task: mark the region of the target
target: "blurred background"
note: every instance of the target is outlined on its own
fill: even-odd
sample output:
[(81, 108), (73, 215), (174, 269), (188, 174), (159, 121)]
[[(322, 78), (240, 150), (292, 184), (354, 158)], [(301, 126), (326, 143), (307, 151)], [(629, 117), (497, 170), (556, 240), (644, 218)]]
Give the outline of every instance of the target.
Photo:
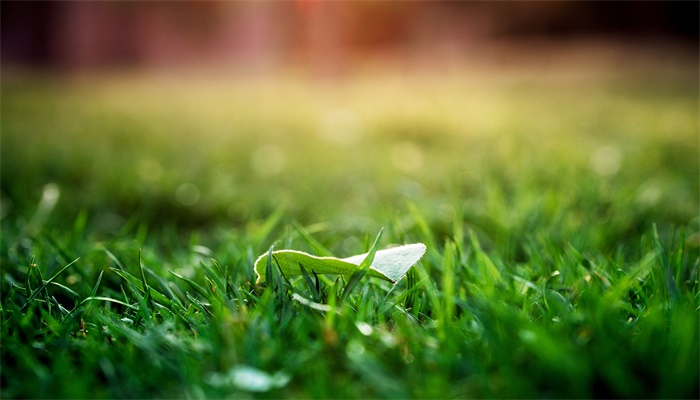
[[(698, 6), (696, 2), (650, 1), (627, 1), (427, 2), (353, 2), (309, 0), (267, 2), (190, 1), (168, 2), (91, 2), (87, 1), (25, 2), (7, 2), (2, 5), (2, 64), (44, 67), (66, 71), (82, 71), (103, 68), (131, 68), (138, 67), (169, 68), (187, 65), (223, 66), (254, 69), (278, 67), (292, 63), (306, 65), (328, 72), (338, 72), (372, 56), (428, 65), (445, 57), (453, 57), (475, 61), (501, 56), (502, 45), (539, 40), (567, 42), (576, 39), (623, 42), (644, 46), (686, 46), (691, 53), (697, 53), (698, 27)], [(524, 53), (531, 49), (518, 47)]]
[(44, 225), (63, 230), (83, 214), (90, 231), (104, 238), (141, 224), (155, 230), (163, 226), (210, 231), (212, 226), (254, 228), (282, 206), (284, 219), (308, 224), (332, 220), (335, 229), (375, 231), (389, 219), (410, 230), (406, 202), (415, 203), (435, 230), (449, 233), (458, 218), (496, 244), (543, 227), (565, 239), (588, 226), (601, 234), (585, 236), (589, 245), (610, 248), (661, 221), (698, 227), (698, 2), (643, 1), (411, 2), (346, 2), (301, 0), (272, 2), (194, 1), (164, 2), (2, 2), (2, 160), (1, 183), (3, 229), (34, 232)]

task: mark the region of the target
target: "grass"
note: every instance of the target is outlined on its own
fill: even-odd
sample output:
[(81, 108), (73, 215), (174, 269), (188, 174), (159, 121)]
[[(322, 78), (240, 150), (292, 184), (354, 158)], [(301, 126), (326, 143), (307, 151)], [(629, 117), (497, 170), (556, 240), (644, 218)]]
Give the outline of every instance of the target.
[[(443, 76), (359, 74), (342, 81), (314, 81), (295, 76), (185, 81), (167, 77), (111, 76), (77, 79), (3, 77), (2, 98), (1, 378), (0, 395), (5, 398), (299, 398), (609, 397), (692, 398), (698, 397), (700, 247), (697, 68), (690, 73), (578, 74), (546, 77), (521, 73), (454, 72)], [(360, 274), (348, 280), (330, 275), (287, 277), (268, 267), (266, 283), (256, 286), (252, 262), (271, 247), (344, 257), (368, 251), (382, 227), (381, 245), (424, 242), (428, 253), (398, 285)]]

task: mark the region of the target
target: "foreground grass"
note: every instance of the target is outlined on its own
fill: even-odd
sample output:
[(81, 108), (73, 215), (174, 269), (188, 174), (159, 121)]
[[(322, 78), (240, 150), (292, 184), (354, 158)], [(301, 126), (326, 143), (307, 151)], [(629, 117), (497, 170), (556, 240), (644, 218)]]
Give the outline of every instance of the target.
[[(662, 243), (652, 234), (642, 236), (639, 256), (630, 261), (622, 257), (582, 256), (573, 246), (560, 248), (551, 243), (525, 245), (529, 256), (523, 262), (508, 262), (481, 249), (474, 239), (434, 247), (409, 280), (396, 287), (368, 278), (338, 307), (339, 315), (291, 298), (293, 294), (332, 305), (337, 294), (329, 285), (321, 284), (324, 299), (315, 299), (312, 289), (299, 280), (289, 285), (281, 279), (266, 288), (253, 288), (250, 249), (264, 245), (244, 237), (233, 240), (216, 257), (221, 261), (199, 260), (206, 249), (199, 248), (177, 260), (180, 267), (168, 266), (158, 254), (144, 251), (139, 264), (137, 244), (125, 239), (95, 247), (53, 281), (74, 288), (52, 285), (41, 291), (40, 266), (29, 266), (27, 281), (7, 283), (3, 308), (3, 394), (10, 397), (222, 397), (251, 388), (225, 376), (239, 365), (253, 366), (271, 374), (280, 371), (292, 380), (282, 389), (267, 388), (271, 397), (350, 397), (557, 396), (692, 397), (697, 389), (698, 320), (697, 315), (697, 253)], [(311, 247), (313, 243), (290, 236), (297, 248)], [(428, 236), (408, 234), (430, 242)]]
[[(3, 83), (2, 122), (2, 396), (7, 398), (220, 397), (613, 397), (695, 398), (698, 394), (699, 299), (697, 87), (676, 79), (586, 78), (550, 82), (511, 77), (457, 75), (447, 78), (359, 77), (349, 83), (309, 84), (292, 78), (193, 85), (123, 79), (75, 82), (20, 80)], [(383, 226), (382, 245), (422, 242), (429, 248), (423, 260), (396, 286), (366, 276), (355, 287), (334, 276), (286, 279), (279, 274), (267, 284), (254, 286), (253, 260), (272, 246), (347, 257), (367, 250)]]

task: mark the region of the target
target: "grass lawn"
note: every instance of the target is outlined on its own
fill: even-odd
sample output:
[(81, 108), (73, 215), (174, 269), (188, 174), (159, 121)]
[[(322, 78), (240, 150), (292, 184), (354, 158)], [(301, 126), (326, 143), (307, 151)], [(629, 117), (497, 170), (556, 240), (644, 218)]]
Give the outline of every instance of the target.
[[(662, 67), (568, 71), (449, 69), (439, 74), (360, 71), (342, 80), (320, 79), (293, 73), (246, 77), (129, 74), (63, 78), (6, 73), (2, 82), (1, 234), (1, 398), (457, 398), (590, 397), (697, 398), (699, 392), (700, 216), (697, 64), (686, 69)], [(336, 275), (283, 276), (275, 268), (265, 283), (255, 285), (254, 261), (271, 247), (344, 257), (367, 252), (381, 229), (380, 249), (393, 244), (424, 243), (428, 252), (397, 285), (367, 275), (358, 280)]]

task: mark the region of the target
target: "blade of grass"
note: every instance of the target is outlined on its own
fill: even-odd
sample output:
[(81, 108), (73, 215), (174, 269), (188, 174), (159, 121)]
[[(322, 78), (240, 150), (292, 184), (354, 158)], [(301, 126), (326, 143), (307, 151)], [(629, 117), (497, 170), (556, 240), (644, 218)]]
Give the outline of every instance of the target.
[(55, 274), (41, 285), (37, 290), (32, 292), (28, 299), (27, 299), (25, 304), (19, 309), (22, 310), (38, 296), (45, 288), (67, 269), (77, 262), (81, 258), (77, 258), (71, 262), (63, 267)]
[(124, 270), (124, 266), (123, 265), (115, 255), (106, 248), (104, 247), (100, 247), (100, 250), (104, 252), (108, 257), (111, 260), (116, 264), (119, 269)]
[(493, 287), (501, 281), (501, 273), (489, 256), (483, 251), (477, 236), (475, 232), (471, 231), (470, 236), (471, 245), (475, 258), (475, 266), (478, 274), (477, 277), (482, 283), (489, 287)]
[(140, 270), (141, 280), (143, 285), (143, 289), (147, 298), (150, 300), (151, 298), (150, 292), (151, 290), (146, 280), (144, 268), (142, 261), (142, 252), (143, 251), (139, 250), (138, 258), (139, 272)]
[[(114, 272), (121, 277), (128, 283), (130, 288), (136, 288), (136, 291), (131, 290), (134, 294), (139, 292), (144, 295), (147, 293), (141, 286), (143, 282), (138, 278), (125, 271), (113, 268), (109, 269)], [(172, 301), (162, 294), (155, 290), (150, 291), (154, 301), (164, 304), (168, 306), (172, 306)]]
[(293, 288), (291, 283), (286, 276), (279, 263), (275, 258), (275, 264), (278, 269), (278, 274), (275, 274), (274, 276), (276, 280), (275, 290), (276, 290), (278, 294), (282, 294), (285, 289), (285, 284), (287, 288)]
[(411, 216), (414, 221), (420, 232), (426, 239), (428, 243), (428, 247), (434, 251), (437, 249), (436, 242), (435, 238), (431, 229), (430, 228), (428, 223), (425, 218), (420, 212), (415, 204), (415, 203), (407, 200), (406, 205)]
[(213, 318), (213, 315), (211, 311), (207, 309), (203, 303), (188, 293), (186, 293), (186, 296), (195, 307), (202, 312), (202, 314), (206, 315), (210, 318)]
[(675, 268), (674, 269), (675, 282), (677, 284), (684, 281), (684, 276), (685, 274), (683, 266), (683, 260), (685, 252), (686, 232), (685, 227), (681, 227), (679, 237), (678, 247), (673, 262)]
[(264, 243), (269, 236), (272, 232), (275, 227), (279, 222), (284, 214), (284, 207), (279, 207), (266, 219), (255, 234), (253, 241), (257, 247), (260, 243)]
[[(37, 265), (33, 256), (30, 261), (28, 270), (25, 279), (25, 288), (24, 286), (25, 293), (25, 297), (28, 298), (31, 296), (32, 290), (32, 285), (31, 281), (33, 276), (36, 273), (33, 271), (37, 270)], [(40, 275), (39, 279), (36, 286), (40, 286), (43, 279)], [(40, 270), (39, 273), (40, 274)]]
[(168, 272), (172, 275), (181, 280), (185, 282), (200, 295), (206, 297), (207, 293), (205, 289), (200, 285), (191, 279), (188, 278), (180, 275), (170, 270)]
[(312, 252), (318, 256), (333, 256), (333, 253), (319, 242), (301, 225), (296, 221), (292, 223), (293, 226), (301, 236), (305, 243), (311, 248)]
[(302, 263), (299, 263), (299, 266), (302, 273), (303, 278), (310, 290), (313, 299), (318, 302), (321, 298), (318, 290), (318, 277), (316, 281), (316, 286), (314, 283), (311, 279), (306, 270), (303, 266)]
[(360, 264), (357, 270), (350, 277), (340, 298), (340, 304), (343, 304), (349, 295), (359, 282), (367, 273), (373, 261), (379, 245), (383, 232), (383, 227), (376, 237), (372, 246), (364, 259)]
[[(104, 271), (101, 271), (99, 275), (96, 283), (93, 288), (89, 297), (95, 297), (96, 295), (102, 279)], [(83, 312), (83, 314), (87, 314), (90, 308), (90, 307), (89, 303), (85, 308)]]
[(80, 297), (80, 295), (78, 293), (64, 285), (57, 282), (51, 282), (51, 285), (54, 286), (58, 287), (62, 289), (71, 295), (76, 298)]
[(224, 279), (223, 282), (225, 288), (225, 292), (228, 298), (239, 298), (240, 294), (238, 293), (238, 289), (231, 285), (231, 281), (228, 267), (225, 268), (221, 266), (219, 262), (213, 258), (210, 258), (210, 260), (215, 267), (220, 271), (221, 271)]
[(663, 276), (667, 295), (669, 298), (671, 307), (673, 307), (677, 301), (680, 295), (674, 273), (671, 268), (668, 253), (659, 236), (656, 224), (653, 224), (653, 233), (652, 237), (655, 249), (660, 259)]
[[(158, 282), (158, 286), (159, 285), (163, 292), (162, 294), (170, 300), (172, 305), (176, 307), (181, 310), (184, 310), (184, 306), (177, 295), (173, 291), (173, 290), (165, 279), (161, 278), (160, 276), (150, 269), (144, 266), (144, 270), (154, 279)], [(156, 290), (154, 287), (152, 290)]]
[(441, 315), (438, 319), (440, 325), (439, 330), (440, 337), (444, 340), (447, 336), (447, 328), (451, 326), (454, 316), (455, 302), (454, 304), (455, 288), (455, 278), (454, 274), (455, 268), (455, 256), (456, 248), (453, 242), (449, 241), (445, 244), (445, 249), (443, 261), (442, 282), (442, 291), (443, 305), (441, 308)]
[(113, 303), (118, 304), (123, 306), (134, 310), (138, 310), (139, 308), (140, 307), (125, 302), (123, 301), (107, 297), (101, 296), (92, 296), (86, 298), (81, 301), (80, 305), (87, 304), (93, 301), (104, 301)]
[(273, 279), (272, 258), (273, 258), (272, 253), (275, 245), (271, 245), (267, 253), (266, 268), (265, 274), (267, 285), (270, 286), (274, 283), (272, 277)]

